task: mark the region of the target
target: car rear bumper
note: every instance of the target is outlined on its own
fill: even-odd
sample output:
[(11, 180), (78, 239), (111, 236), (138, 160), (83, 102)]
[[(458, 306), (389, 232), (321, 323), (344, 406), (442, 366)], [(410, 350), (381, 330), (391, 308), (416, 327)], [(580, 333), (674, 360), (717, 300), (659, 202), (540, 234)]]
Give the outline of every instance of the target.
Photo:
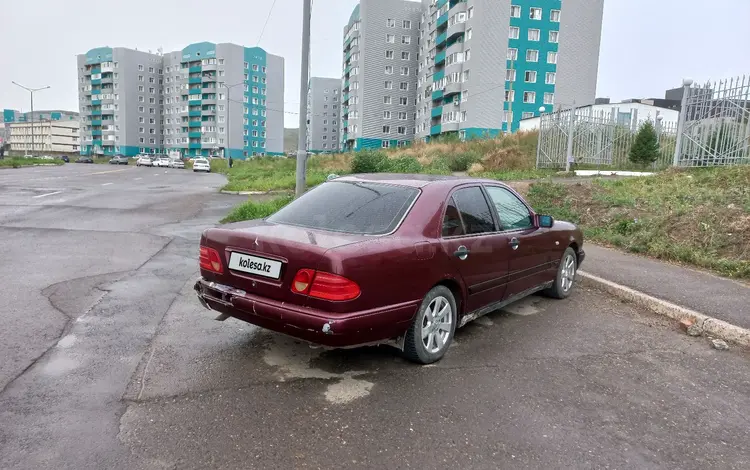
[(261, 327), (282, 333), (317, 344), (339, 348), (381, 343), (405, 334), (419, 305), (418, 301), (404, 303), (371, 310), (342, 314), (295, 306), (250, 294), (228, 286), (200, 279), (196, 283), (194, 288), (201, 303), (205, 307)]

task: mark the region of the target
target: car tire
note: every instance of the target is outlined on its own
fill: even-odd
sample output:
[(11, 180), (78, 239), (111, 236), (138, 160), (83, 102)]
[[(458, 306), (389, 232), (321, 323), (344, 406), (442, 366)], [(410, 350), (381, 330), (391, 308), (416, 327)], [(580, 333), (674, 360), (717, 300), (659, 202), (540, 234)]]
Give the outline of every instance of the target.
[[(429, 364), (440, 360), (446, 353), (453, 339), (458, 319), (456, 301), (451, 291), (446, 286), (436, 286), (427, 293), (422, 302), (412, 324), (406, 334), (403, 353), (407, 360), (421, 364)], [(441, 316), (435, 317), (436, 313)]]
[(544, 291), (544, 294), (555, 299), (564, 299), (570, 296), (574, 288), (577, 269), (577, 257), (573, 248), (568, 247), (563, 254), (559, 265), (557, 274), (552, 287)]

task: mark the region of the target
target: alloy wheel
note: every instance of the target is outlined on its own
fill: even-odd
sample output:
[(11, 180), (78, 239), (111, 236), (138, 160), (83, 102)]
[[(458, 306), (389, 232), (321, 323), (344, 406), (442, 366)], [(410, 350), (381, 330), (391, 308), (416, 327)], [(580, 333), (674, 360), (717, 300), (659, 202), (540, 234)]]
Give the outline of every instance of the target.
[(451, 334), (453, 318), (453, 314), (450, 302), (445, 297), (439, 296), (432, 300), (425, 311), (422, 320), (422, 341), (426, 351), (432, 354), (439, 352), (443, 349)]

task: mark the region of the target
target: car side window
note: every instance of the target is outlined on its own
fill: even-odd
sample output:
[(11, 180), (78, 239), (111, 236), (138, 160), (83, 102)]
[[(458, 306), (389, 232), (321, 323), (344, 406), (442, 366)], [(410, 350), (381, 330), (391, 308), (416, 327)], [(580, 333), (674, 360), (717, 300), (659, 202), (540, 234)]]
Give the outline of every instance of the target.
[(495, 226), (491, 211), (483, 192), (480, 187), (469, 187), (471, 188), (461, 189), (455, 192), (453, 197), (464, 224), (465, 234), (468, 235), (495, 231)]
[(447, 237), (464, 235), (464, 228), (457, 208), (453, 198), (448, 200), (442, 226), (442, 236)]
[(512, 192), (500, 187), (487, 186), (486, 189), (496, 209), (502, 230), (519, 230), (533, 227), (534, 225), (532, 216), (526, 205), (516, 196)]

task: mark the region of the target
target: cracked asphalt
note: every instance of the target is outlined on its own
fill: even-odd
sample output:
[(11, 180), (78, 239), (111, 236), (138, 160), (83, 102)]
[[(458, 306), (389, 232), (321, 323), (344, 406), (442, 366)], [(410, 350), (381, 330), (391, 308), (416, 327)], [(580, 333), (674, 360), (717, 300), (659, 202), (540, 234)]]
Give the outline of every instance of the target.
[(220, 219), (241, 197), (217, 194), (224, 177), (174, 170), (84, 165), (0, 171), (0, 279), (5, 299), (0, 317), (0, 469), (326, 468), (583, 468), (750, 468), (750, 355), (734, 346), (730, 351), (713, 351), (705, 338), (688, 338), (671, 323), (593, 290), (580, 289), (564, 302), (534, 296), (462, 328), (444, 361), (424, 368), (409, 364), (387, 347), (328, 352), (232, 319), (219, 323), (195, 301), (191, 287), (197, 276), (197, 245), (200, 232)]

